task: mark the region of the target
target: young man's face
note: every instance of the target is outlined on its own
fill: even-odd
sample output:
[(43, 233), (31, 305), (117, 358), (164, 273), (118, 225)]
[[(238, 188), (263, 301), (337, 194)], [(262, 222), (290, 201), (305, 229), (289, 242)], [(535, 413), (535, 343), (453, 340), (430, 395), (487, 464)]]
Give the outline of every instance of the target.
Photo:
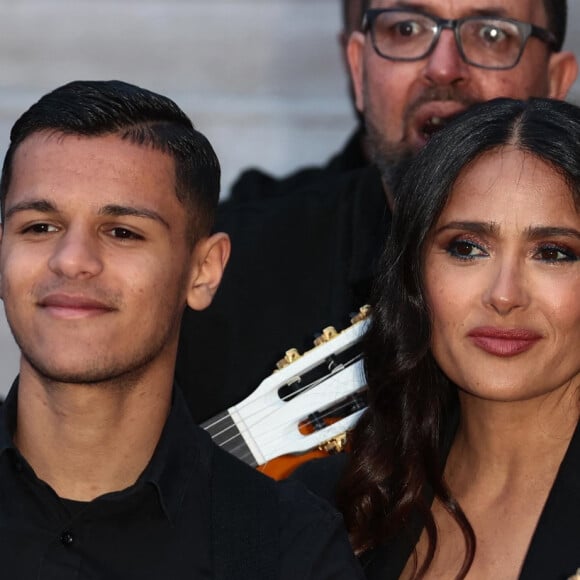
[(175, 196), (175, 171), (173, 159), (158, 151), (121, 140), (118, 136), (84, 137), (37, 133), (27, 138), (17, 149), (14, 157), (12, 178), (5, 202), (5, 216), (0, 251), (0, 288), (10, 326), (22, 353), (21, 371), (31, 370), (50, 380), (77, 383), (105, 381), (121, 377), (138, 377), (144, 369), (160, 364), (173, 365), (181, 315), (196, 268), (195, 255), (187, 241), (186, 230), (188, 222), (185, 209)]
[[(364, 116), (374, 151), (384, 157), (396, 159), (403, 153), (414, 153), (424, 145), (431, 131), (447, 118), (461, 112), (471, 104), (499, 97), (526, 98), (532, 96), (564, 97), (576, 76), (576, 64), (573, 55), (566, 53), (552, 53), (544, 42), (534, 37), (529, 38), (519, 63), (510, 70), (490, 70), (476, 67), (463, 61), (459, 53), (453, 31), (444, 29), (432, 53), (420, 60), (409, 62), (392, 61), (379, 56), (373, 48), (370, 34), (354, 33), (349, 44), (349, 58), (355, 89), (357, 106)], [(423, 0), (419, 2), (400, 2), (392, 0), (374, 0), (370, 8), (388, 8), (415, 9), (443, 19), (456, 19), (471, 16), (494, 16), (514, 19), (547, 28), (547, 19), (542, 0)], [(404, 32), (410, 34), (410, 28)]]

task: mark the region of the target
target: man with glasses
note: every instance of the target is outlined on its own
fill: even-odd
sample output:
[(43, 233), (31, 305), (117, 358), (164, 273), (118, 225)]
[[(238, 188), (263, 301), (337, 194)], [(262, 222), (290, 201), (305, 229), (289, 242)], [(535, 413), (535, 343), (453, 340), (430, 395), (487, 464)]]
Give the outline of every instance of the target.
[(348, 51), (358, 110), (363, 112), (373, 160), (386, 176), (399, 159), (418, 150), (434, 131), (442, 127), (447, 120), (472, 104), (501, 96), (520, 98), (543, 96), (564, 99), (576, 76), (577, 64), (573, 54), (561, 50), (565, 36), (567, 7), (565, 0), (515, 0), (499, 2), (488, 0), (464, 0), (457, 2), (431, 0), (418, 3), (366, 0), (362, 31), (352, 34)]
[(223, 205), (218, 216), (219, 227), (232, 236), (232, 256), (213, 306), (201, 314), (186, 311), (176, 371), (196, 419), (206, 419), (245, 397), (274, 369), (276, 363), (291, 346), (303, 351), (312, 348), (312, 335), (331, 324), (341, 329), (348, 324), (349, 314), (367, 301), (375, 260), (386, 238), (393, 203), (389, 185), (394, 169), (422, 147), (431, 134), (472, 104), (502, 96), (524, 98), (543, 95), (563, 100), (575, 79), (578, 65), (573, 54), (561, 50), (566, 30), (566, 0), (426, 0), (402, 3), (393, 0), (366, 0), (362, 29), (352, 33), (347, 48), (356, 105), (363, 115), (373, 164), (369, 168), (324, 177), (284, 196)]

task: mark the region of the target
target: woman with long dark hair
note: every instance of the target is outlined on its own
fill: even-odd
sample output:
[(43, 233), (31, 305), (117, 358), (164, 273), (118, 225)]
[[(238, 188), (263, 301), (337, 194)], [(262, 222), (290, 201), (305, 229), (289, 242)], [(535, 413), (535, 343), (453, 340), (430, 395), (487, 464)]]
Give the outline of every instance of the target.
[(352, 437), (350, 458), (338, 488), (338, 504), (344, 514), (355, 551), (361, 555), (369, 578), (567, 578), (580, 567), (580, 392), (580, 110), (567, 103), (545, 100), (516, 101), (504, 99), (479, 105), (434, 136), (410, 166), (396, 189), (397, 202), (393, 226), (374, 289), (373, 318), (366, 340), (366, 368), (370, 404)]

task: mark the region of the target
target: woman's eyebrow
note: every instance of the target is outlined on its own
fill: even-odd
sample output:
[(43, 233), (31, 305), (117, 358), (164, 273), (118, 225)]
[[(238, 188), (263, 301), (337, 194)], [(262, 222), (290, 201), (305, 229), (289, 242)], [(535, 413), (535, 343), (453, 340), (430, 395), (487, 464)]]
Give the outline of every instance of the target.
[(468, 231), (479, 234), (484, 234), (488, 235), (497, 234), (499, 228), (495, 222), (485, 222), (463, 221), (452, 221), (445, 224), (435, 230), (435, 235), (447, 230), (461, 230)]
[(553, 226), (530, 226), (526, 232), (528, 238), (534, 240), (542, 238), (563, 237), (573, 238), (580, 240), (580, 231), (573, 228)]

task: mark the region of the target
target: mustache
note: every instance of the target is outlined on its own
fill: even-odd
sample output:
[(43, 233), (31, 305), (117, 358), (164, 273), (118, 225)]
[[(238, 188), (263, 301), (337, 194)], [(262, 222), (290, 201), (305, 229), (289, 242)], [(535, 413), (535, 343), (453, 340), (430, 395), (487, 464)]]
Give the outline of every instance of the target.
[(455, 86), (434, 86), (427, 88), (413, 101), (408, 105), (405, 115), (405, 120), (408, 122), (413, 115), (425, 104), (436, 102), (453, 102), (458, 103), (466, 108), (481, 102), (481, 100), (470, 95), (462, 89)]
[(113, 291), (91, 283), (82, 283), (55, 281), (56, 282), (34, 286), (32, 293), (36, 301), (40, 303), (48, 297), (55, 294), (61, 294), (81, 297), (101, 303), (112, 309), (118, 309), (122, 304), (122, 296), (119, 292)]

